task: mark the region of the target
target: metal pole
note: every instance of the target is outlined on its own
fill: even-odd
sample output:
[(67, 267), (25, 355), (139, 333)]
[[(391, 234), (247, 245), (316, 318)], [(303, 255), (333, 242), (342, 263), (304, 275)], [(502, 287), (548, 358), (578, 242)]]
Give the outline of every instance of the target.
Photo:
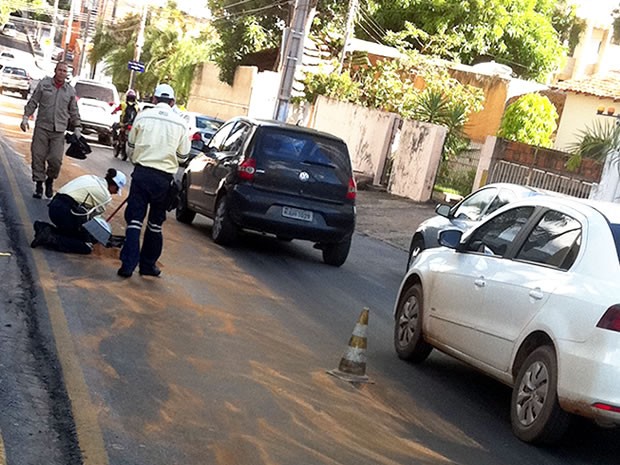
[(68, 19), (67, 20), (67, 28), (65, 32), (64, 50), (63, 55), (63, 60), (66, 61), (66, 56), (69, 46), (72, 33), (73, 24), (74, 6), (74, 0), (71, 0)]
[(82, 69), (84, 65), (85, 58), (86, 52), (86, 48), (89, 37), (90, 19), (91, 19), (92, 1), (88, 0), (84, 2), (88, 9), (86, 24), (83, 34), (83, 46), (81, 51), (77, 76), (81, 75)]
[(296, 69), (303, 55), (303, 48), (305, 37), (305, 24), (310, 8), (310, 4), (309, 0), (296, 0), (293, 20), (286, 43), (283, 68), (281, 74), (281, 78), (277, 101), (274, 115), (274, 119), (285, 122), (288, 114), (288, 108)]
[(353, 34), (353, 27), (358, 5), (358, 0), (350, 0), (349, 9), (344, 39), (343, 49), (342, 50), (339, 63), (338, 71), (341, 72), (343, 66), (349, 39)]
[[(144, 45), (144, 39), (146, 19), (147, 17), (148, 4), (145, 0), (143, 7), (141, 20), (140, 27), (137, 38), (134, 56), (134, 61), (139, 61), (141, 56), (141, 52)], [(135, 71), (131, 69), (130, 74), (129, 86), (128, 89), (134, 89)]]

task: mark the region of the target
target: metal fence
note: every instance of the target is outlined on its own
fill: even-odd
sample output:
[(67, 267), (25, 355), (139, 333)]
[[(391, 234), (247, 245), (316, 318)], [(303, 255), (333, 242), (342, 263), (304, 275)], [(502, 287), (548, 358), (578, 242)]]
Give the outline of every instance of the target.
[(598, 184), (574, 177), (570, 177), (541, 169), (502, 160), (498, 160), (494, 165), (489, 177), (488, 182), (506, 182), (524, 185), (557, 192), (576, 197), (584, 198), (588, 198), (592, 188)]

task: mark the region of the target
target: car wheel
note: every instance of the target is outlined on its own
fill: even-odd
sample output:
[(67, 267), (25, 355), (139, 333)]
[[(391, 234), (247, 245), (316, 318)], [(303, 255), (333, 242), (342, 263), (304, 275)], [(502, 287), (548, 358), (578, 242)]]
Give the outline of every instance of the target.
[(538, 348), (529, 355), (520, 369), (513, 388), (511, 403), (511, 421), (514, 434), (523, 441), (531, 443), (553, 443), (560, 439), (568, 427), (570, 420), (570, 415), (561, 409), (557, 397), (557, 377), (558, 373), (556, 355), (554, 349), (550, 346), (546, 345)]
[(412, 241), (409, 252), (409, 256), (408, 258), (406, 272), (410, 269), (412, 264), (420, 253), (425, 249), (424, 238), (418, 237)]
[(28, 99), (28, 92), (22, 92), (21, 95), (23, 99)]
[(421, 363), (428, 357), (432, 350), (432, 346), (424, 340), (422, 330), (423, 306), (423, 296), (421, 284), (416, 283), (412, 285), (401, 295), (395, 317), (394, 338), (394, 344), (396, 352), (401, 359), (416, 363)]
[(351, 236), (343, 241), (333, 244), (327, 244), (322, 247), (322, 255), (324, 263), (329, 265), (338, 267), (344, 264), (348, 256), (351, 244)]
[(176, 219), (180, 222), (186, 224), (191, 224), (195, 217), (196, 213), (188, 208), (188, 204), (187, 195), (187, 180), (184, 178), (181, 189), (179, 193), (179, 201), (175, 213)]
[(238, 233), (237, 227), (233, 223), (229, 216), (227, 195), (223, 194), (219, 199), (216, 206), (215, 216), (213, 220), (212, 233), (212, 237), (215, 243), (222, 245), (231, 245), (235, 240)]

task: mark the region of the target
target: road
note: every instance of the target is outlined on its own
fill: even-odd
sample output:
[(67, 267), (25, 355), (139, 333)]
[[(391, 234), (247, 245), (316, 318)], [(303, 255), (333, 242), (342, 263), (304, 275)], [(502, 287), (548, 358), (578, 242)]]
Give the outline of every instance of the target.
[[(86, 464), (123, 464), (308, 465), (409, 464), (516, 465), (616, 464), (620, 449), (617, 431), (605, 431), (578, 421), (558, 448), (538, 449), (519, 442), (510, 432), (508, 388), (435, 351), (423, 366), (408, 365), (397, 358), (392, 347), (392, 308), (407, 256), (404, 251), (367, 236), (355, 235), (349, 260), (340, 269), (323, 265), (319, 251), (302, 242), (285, 243), (258, 235), (245, 235), (237, 247), (224, 249), (209, 240), (211, 221), (199, 217), (191, 227), (176, 222), (171, 214), (164, 227), (165, 245), (160, 263), (163, 277), (120, 279), (114, 274), (119, 265), (115, 249), (100, 249), (90, 257), (64, 255), (45, 250), (24, 248), (32, 267), (33, 291), (45, 305), (50, 325), (41, 325), (41, 336), (54, 342), (74, 414), (76, 435)], [(27, 139), (17, 128), (23, 100), (0, 95), (0, 131), (12, 144), (4, 150), (0, 182), (11, 190), (17, 233), (23, 246), (32, 238), (31, 221), (46, 218), (46, 201), (32, 199)], [(325, 371), (337, 367), (362, 308), (369, 307), (367, 373), (374, 384), (352, 385), (329, 376)], [(62, 182), (84, 172), (103, 173), (109, 165), (130, 171), (130, 165), (112, 158), (111, 149), (93, 143), (94, 151), (85, 162), (65, 159)], [(20, 463), (21, 447), (4, 432), (8, 463)], [(116, 233), (123, 233), (120, 215), (112, 221)]]

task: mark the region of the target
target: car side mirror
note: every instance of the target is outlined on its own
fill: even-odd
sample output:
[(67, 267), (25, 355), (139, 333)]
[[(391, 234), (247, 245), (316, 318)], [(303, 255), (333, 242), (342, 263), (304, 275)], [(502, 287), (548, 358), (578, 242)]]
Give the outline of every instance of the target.
[(201, 140), (193, 140), (192, 139), (191, 144), (192, 149), (199, 151), (203, 151), (205, 146), (204, 142)]
[(459, 230), (454, 229), (445, 230), (440, 232), (438, 236), (438, 241), (441, 246), (447, 247), (453, 249), (457, 249), (460, 243), (463, 232)]
[(444, 204), (438, 204), (435, 209), (435, 212), (439, 215), (448, 218), (450, 217), (450, 212), (452, 208), (450, 205)]

